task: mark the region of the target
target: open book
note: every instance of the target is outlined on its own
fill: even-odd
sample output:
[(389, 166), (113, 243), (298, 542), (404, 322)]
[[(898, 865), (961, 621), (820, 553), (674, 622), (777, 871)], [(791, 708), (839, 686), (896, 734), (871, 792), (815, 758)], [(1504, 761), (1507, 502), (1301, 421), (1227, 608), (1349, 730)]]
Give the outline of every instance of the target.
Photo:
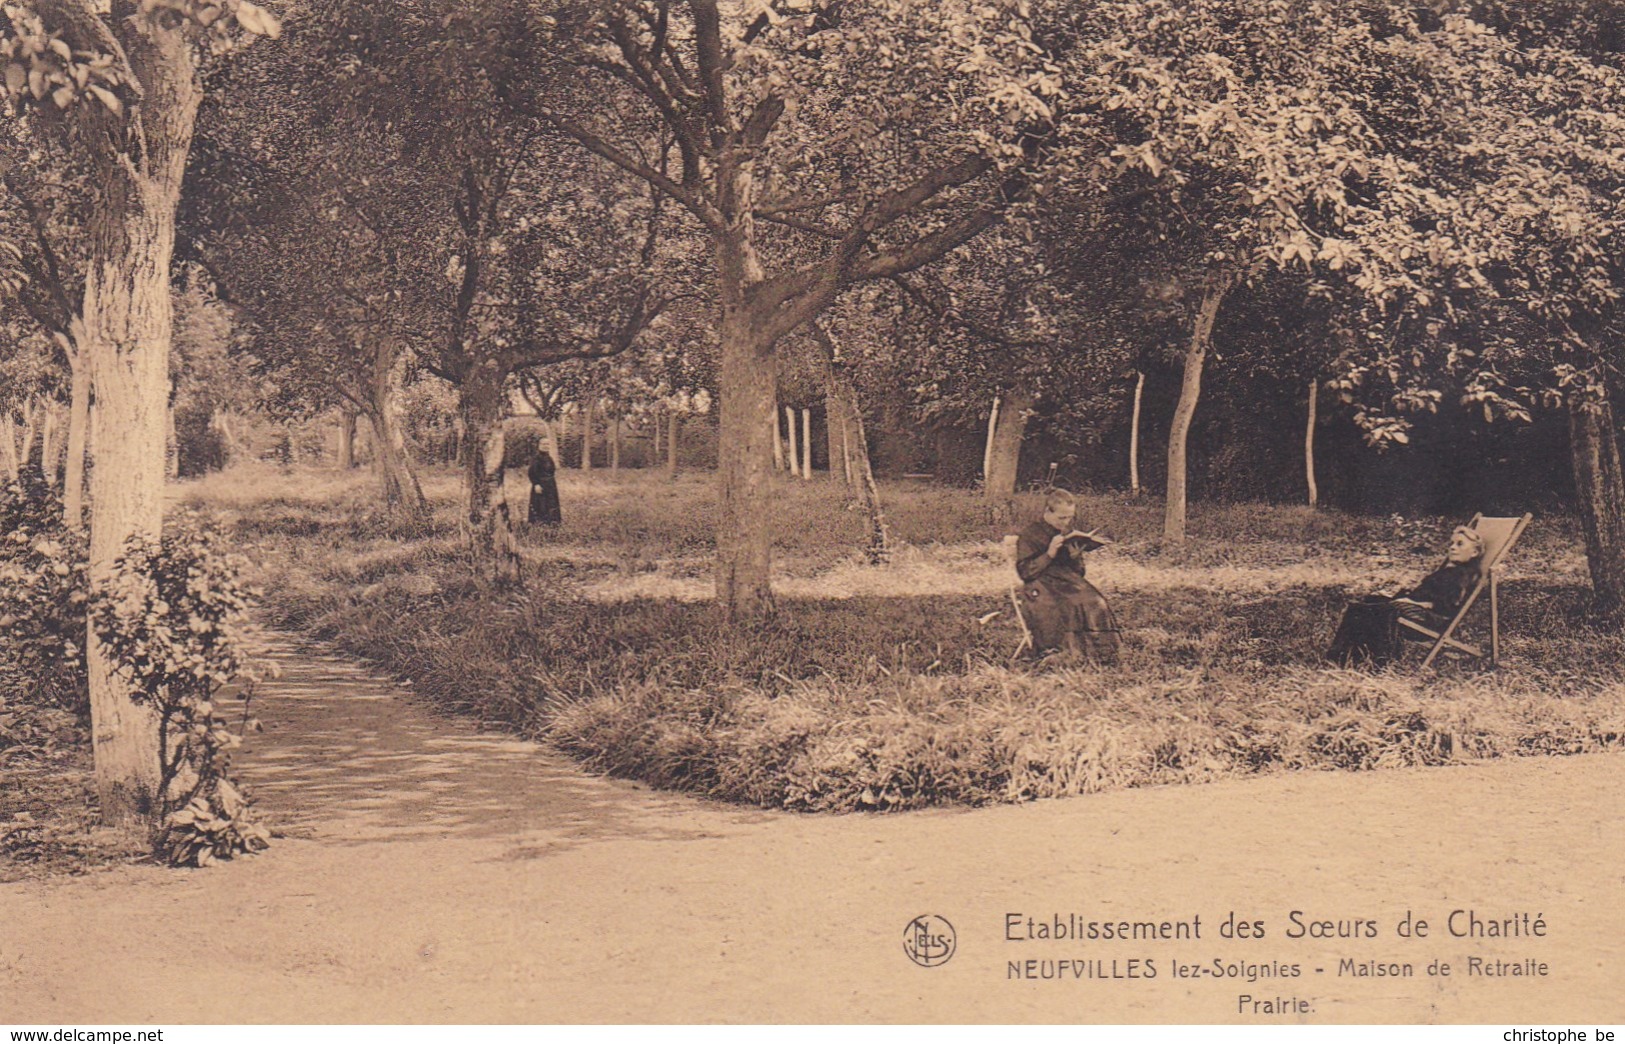
[(1084, 531), (1074, 530), (1066, 534), (1065, 542), (1069, 548), (1075, 552), (1089, 552), (1113, 543), (1111, 539), (1103, 535), (1099, 534), (1098, 530)]

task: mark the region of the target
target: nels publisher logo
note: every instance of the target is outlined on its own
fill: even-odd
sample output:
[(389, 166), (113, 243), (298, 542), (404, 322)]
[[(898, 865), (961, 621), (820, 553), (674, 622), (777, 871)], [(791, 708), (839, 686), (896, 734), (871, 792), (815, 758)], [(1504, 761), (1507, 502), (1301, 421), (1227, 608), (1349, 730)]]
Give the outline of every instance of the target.
[(910, 960), (922, 967), (934, 967), (946, 963), (954, 954), (956, 947), (956, 937), (954, 928), (945, 918), (929, 914), (913, 918), (905, 927), (903, 947)]

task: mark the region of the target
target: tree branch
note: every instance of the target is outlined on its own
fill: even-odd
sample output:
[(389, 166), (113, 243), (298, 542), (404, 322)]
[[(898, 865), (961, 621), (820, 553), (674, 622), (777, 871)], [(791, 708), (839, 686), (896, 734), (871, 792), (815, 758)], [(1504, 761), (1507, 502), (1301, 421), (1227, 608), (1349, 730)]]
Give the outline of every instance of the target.
[(955, 224), (924, 237), (903, 250), (879, 254), (856, 263), (849, 271), (849, 281), (857, 281), (887, 278), (911, 272), (945, 255), (999, 222), (1003, 217), (1003, 208), (985, 208), (965, 217)]
[(757, 210), (755, 216), (764, 221), (793, 228), (829, 239), (838, 240), (842, 239), (844, 235), (842, 231), (801, 219)]
[(743, 134), (743, 140), (748, 147), (756, 148), (762, 145), (785, 111), (785, 102), (776, 94), (769, 94), (759, 102), (747, 121)]
[(943, 306), (925, 291), (912, 285), (901, 274), (887, 278), (909, 298), (935, 316), (959, 327), (977, 338), (1003, 347), (1031, 349), (1048, 347), (1050, 343), (1040, 340), (1011, 338), (992, 327), (972, 318), (953, 306)]
[(835, 204), (854, 202), (857, 197), (853, 189), (848, 187), (842, 189), (838, 195), (819, 197), (794, 197), (774, 203), (759, 204), (755, 212), (758, 217), (766, 217), (772, 215), (819, 209)]
[(592, 153), (622, 169), (641, 178), (660, 189), (682, 204), (711, 231), (721, 231), (723, 223), (720, 213), (700, 197), (698, 193), (634, 158), (568, 119), (551, 115), (550, 120), (555, 127)]
[(703, 85), (712, 147), (719, 150), (724, 147), (730, 123), (728, 116), (724, 81), (725, 65), (717, 0), (688, 0), (694, 24), (699, 77)]
[(617, 22), (612, 29), (612, 35), (626, 63), (623, 78), (636, 90), (651, 102), (675, 135), (682, 154), (686, 182), (692, 184), (699, 172), (699, 147), (686, 116), (678, 110), (679, 101), (659, 73), (648, 63), (623, 23)]

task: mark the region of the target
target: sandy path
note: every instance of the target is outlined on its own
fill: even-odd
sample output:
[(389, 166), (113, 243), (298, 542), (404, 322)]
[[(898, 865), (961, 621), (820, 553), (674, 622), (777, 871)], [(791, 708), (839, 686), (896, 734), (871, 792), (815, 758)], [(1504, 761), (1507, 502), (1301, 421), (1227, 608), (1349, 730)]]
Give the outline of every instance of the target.
[[(434, 717), (382, 684), (334, 660), (292, 657), (255, 705), (268, 730), (252, 739), (241, 763), (267, 811), (290, 833), (268, 855), (196, 873), (143, 868), (0, 889), (0, 1023), (582, 1021), (1462, 1021), (1524, 1023), (1625, 1022), (1625, 758), (1601, 756), (1364, 775), (1312, 774), (1128, 792), (1024, 806), (888, 817), (800, 817), (720, 806), (590, 777), (527, 744)], [(1011, 914), (1161, 921), (1201, 916), (1201, 941), (1009, 942), (1004, 917)], [(929, 911), (957, 926), (957, 953), (941, 967), (915, 967), (901, 947), (906, 922)], [(1454, 940), (1443, 922), (1458, 907), (1494, 920), (1522, 910), (1547, 922), (1545, 938)], [(1293, 909), (1312, 919), (1377, 921), (1379, 939), (1284, 939)], [(1173, 962), (1211, 964), (1298, 964), (1299, 978), (1176, 979)], [(1498, 979), (1465, 974), (1468, 956), (1548, 964), (1547, 977)], [(1337, 975), (1340, 959), (1409, 962), (1417, 977), (1368, 979)], [(1267, 922), (1265, 940), (1225, 941), (1217, 931), (1228, 912)], [(1026, 959), (1069, 961), (1066, 981), (1010, 979)], [(1311, 1008), (1282, 1016), (1238, 1011), (1243, 993), (1261, 1001), (1296, 997)], [(1435, 924), (1429, 940), (1397, 939), (1392, 930), (1408, 907)], [(1434, 958), (1454, 965), (1448, 979), (1425, 975)], [(1156, 978), (1121, 978), (1137, 958)]]

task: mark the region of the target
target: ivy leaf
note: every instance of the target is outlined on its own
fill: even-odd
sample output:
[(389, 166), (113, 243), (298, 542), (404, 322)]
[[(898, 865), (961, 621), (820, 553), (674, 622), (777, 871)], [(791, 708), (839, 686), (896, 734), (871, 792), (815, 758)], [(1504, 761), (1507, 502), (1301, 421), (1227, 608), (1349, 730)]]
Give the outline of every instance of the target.
[(98, 85), (90, 85), (87, 89), (115, 115), (120, 115), (123, 111), (123, 105), (120, 99), (112, 92)]
[(274, 39), (278, 38), (281, 33), (280, 21), (261, 7), (245, 1), (236, 8), (235, 16), (240, 25), (248, 32)]

